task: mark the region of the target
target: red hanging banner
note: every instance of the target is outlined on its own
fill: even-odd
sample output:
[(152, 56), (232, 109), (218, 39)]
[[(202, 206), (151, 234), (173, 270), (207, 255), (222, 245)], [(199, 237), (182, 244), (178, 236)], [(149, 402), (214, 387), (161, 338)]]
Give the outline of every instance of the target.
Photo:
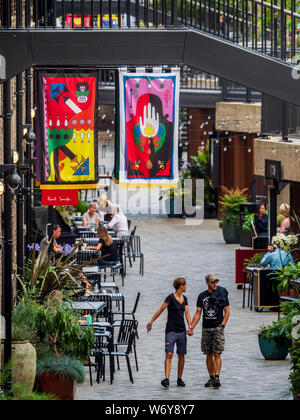
[(42, 190), (42, 205), (78, 205), (78, 190), (72, 189), (68, 190), (64, 190), (60, 189), (62, 190)]

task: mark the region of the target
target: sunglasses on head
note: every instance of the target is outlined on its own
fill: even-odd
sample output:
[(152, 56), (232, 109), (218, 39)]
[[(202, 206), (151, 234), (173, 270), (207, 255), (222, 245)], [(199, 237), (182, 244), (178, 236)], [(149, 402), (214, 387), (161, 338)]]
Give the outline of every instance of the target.
[(215, 280), (209, 281), (210, 283), (214, 283), (215, 284), (219, 283), (219, 280), (217, 279)]

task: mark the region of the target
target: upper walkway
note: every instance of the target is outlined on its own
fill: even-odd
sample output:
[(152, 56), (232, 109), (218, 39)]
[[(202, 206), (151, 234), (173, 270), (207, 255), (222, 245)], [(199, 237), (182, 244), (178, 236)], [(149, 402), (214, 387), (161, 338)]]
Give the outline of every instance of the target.
[(300, 23), (300, 15), (296, 9), (296, 2), (292, 0), (290, 9), (286, 9), (284, 0), (278, 0), (276, 5), (258, 0), (239, 2), (232, 0), (176, 0), (166, 1), (134, 0), (50, 0), (46, 2), (34, 0), (16, 2), (18, 8), (12, 9), (10, 0), (3, 0), (0, 35), (0, 53), (5, 57), (7, 64), (7, 77), (11, 77), (30, 66), (60, 66), (64, 67), (107, 66), (187, 65), (300, 106), (300, 99), (296, 57), (298, 52), (299, 40), (297, 29)]

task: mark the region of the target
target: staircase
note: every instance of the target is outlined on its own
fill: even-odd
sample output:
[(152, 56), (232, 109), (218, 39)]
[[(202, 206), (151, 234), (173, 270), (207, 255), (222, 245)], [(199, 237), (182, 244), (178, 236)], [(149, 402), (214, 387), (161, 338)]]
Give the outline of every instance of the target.
[[(7, 65), (7, 77), (11, 77), (30, 66), (79, 67), (89, 66), (172, 65), (189, 66), (300, 106), (300, 90), (295, 58), (300, 50), (300, 14), (296, 7), (296, 0), (291, 0), (289, 10), (285, 0), (270, 1), (256, 0), (173, 0), (169, 1), (131, 0), (53, 0), (46, 2), (27, 0), (23, 2), (16, 2), (17, 8), (12, 8), (10, 0), (3, 0), (0, 35), (0, 53), (5, 57)], [(45, 2), (48, 6), (46, 11), (43, 6)], [(14, 63), (17, 55), (19, 63)]]

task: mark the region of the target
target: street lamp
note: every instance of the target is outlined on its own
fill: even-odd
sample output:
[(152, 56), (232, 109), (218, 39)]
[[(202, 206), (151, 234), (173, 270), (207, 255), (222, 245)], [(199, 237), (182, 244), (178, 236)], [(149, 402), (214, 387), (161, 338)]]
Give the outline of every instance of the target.
[(26, 125), (23, 125), (24, 130), (23, 131), (23, 137), (26, 143), (27, 144), (31, 145), (36, 139), (36, 135), (29, 124), (24, 124)]
[(3, 164), (1, 165), (0, 166), (0, 176), (3, 180), (5, 177), (4, 182), (0, 181), (0, 196), (4, 193), (5, 189), (5, 185), (6, 185), (13, 194), (22, 183), (22, 179), (21, 178), (18, 174), (16, 170), (16, 168), (17, 168), (15, 164)]

